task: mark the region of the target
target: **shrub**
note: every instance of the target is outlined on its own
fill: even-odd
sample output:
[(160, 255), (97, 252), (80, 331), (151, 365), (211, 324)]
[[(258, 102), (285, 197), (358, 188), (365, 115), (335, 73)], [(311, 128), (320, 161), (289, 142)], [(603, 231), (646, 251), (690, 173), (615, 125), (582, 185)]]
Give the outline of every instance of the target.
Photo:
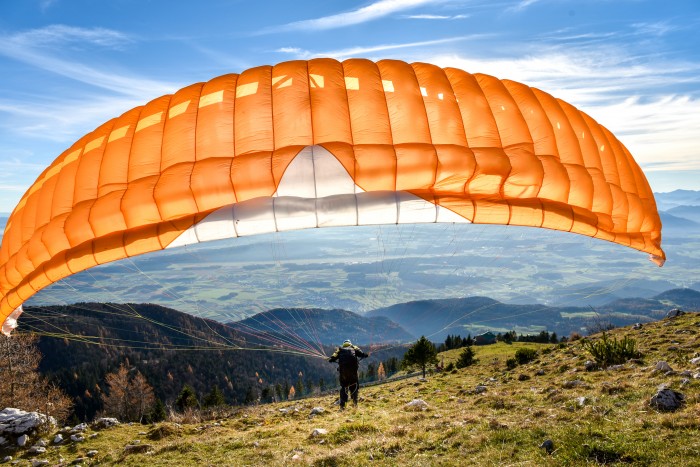
[(515, 368), (518, 364), (517, 360), (514, 358), (508, 358), (506, 361), (506, 365), (507, 369), (511, 370)]
[(596, 341), (584, 340), (582, 345), (593, 357), (598, 365), (605, 368), (611, 365), (621, 364), (632, 358), (640, 358), (641, 354), (636, 348), (636, 341), (626, 336), (621, 341), (616, 338), (609, 339), (606, 333), (603, 333), (601, 338)]
[(477, 361), (474, 357), (475, 353), (471, 346), (467, 346), (461, 352), (456, 363), (456, 368), (464, 368), (472, 365)]
[(534, 360), (537, 356), (537, 352), (535, 349), (527, 348), (521, 348), (516, 351), (515, 356), (517, 363), (522, 365), (530, 362)]

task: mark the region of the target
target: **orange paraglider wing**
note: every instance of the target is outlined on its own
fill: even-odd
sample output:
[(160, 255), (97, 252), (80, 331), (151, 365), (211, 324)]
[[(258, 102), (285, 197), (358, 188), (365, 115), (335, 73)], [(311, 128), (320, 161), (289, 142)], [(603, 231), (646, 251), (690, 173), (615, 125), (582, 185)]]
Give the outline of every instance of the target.
[(0, 251), (0, 321), (11, 327), (22, 303), (39, 290), (64, 277), (96, 265), (168, 247), (200, 241), (272, 231), (329, 226), (413, 222), (473, 222), (542, 227), (596, 237), (650, 253), (658, 264), (663, 263), (660, 220), (649, 184), (626, 148), (606, 129), (569, 104), (520, 83), (427, 64), (386, 61), (314, 59), (260, 67), (195, 84), (131, 110), (84, 136), (50, 165), (24, 195), (8, 221)]

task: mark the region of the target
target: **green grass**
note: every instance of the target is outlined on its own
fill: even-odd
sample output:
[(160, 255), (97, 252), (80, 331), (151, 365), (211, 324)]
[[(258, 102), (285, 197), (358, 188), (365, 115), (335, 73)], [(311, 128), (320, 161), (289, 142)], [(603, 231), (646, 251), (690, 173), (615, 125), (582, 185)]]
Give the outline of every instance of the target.
[[(466, 465), (573, 466), (602, 465), (677, 466), (696, 465), (700, 455), (700, 380), (693, 379), (681, 387), (682, 375), (665, 375), (650, 371), (658, 360), (666, 360), (677, 370), (700, 371), (688, 362), (700, 347), (700, 315), (690, 314), (678, 318), (645, 325), (640, 331), (628, 328), (609, 331), (610, 337), (635, 339), (643, 356), (641, 363), (626, 363), (620, 370), (584, 372), (583, 362), (591, 358), (579, 341), (563, 345), (520, 343), (474, 347), (478, 364), (449, 373), (434, 374), (425, 381), (414, 378), (361, 389), (359, 407), (340, 411), (333, 396), (242, 408), (226, 418), (194, 425), (165, 423), (154, 426), (126, 425), (108, 429), (82, 443), (49, 448), (44, 458), (55, 464), (68, 464), (94, 448), (99, 454), (83, 465), (171, 466), (230, 465), (272, 466), (291, 465), (337, 466), (442, 466)], [(647, 406), (650, 398), (662, 382), (686, 394), (687, 404), (676, 413), (658, 413)], [(538, 359), (509, 371), (504, 364), (520, 348), (538, 349)], [(430, 408), (424, 412), (409, 412), (403, 406), (417, 397), (426, 401)], [(148, 452), (128, 454), (123, 448), (138, 441), (149, 445)], [(538, 446), (547, 438), (554, 442), (554, 450), (550, 455)], [(10, 454), (28, 464), (31, 455), (5, 450), (0, 455)], [(447, 363), (458, 356), (459, 349), (439, 355)], [(327, 409), (323, 414), (309, 418), (310, 409), (318, 405)], [(328, 429), (326, 436), (311, 437), (314, 428)], [(566, 381), (583, 380), (583, 385), (565, 389)], [(298, 412), (283, 413), (278, 409), (296, 407)], [(476, 385), (486, 385), (486, 392), (474, 392)], [(667, 351), (671, 344), (679, 350)]]

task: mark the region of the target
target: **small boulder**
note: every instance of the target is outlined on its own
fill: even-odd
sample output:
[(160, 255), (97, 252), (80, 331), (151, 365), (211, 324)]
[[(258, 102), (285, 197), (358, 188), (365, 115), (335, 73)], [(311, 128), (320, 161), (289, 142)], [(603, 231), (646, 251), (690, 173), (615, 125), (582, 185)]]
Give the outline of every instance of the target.
[(593, 371), (597, 369), (598, 367), (597, 363), (593, 361), (589, 360), (586, 360), (584, 363), (584, 367), (586, 371)]
[(312, 431), (311, 436), (312, 438), (320, 437), (324, 436), (328, 434), (328, 430), (326, 429), (320, 428), (316, 428)]
[(639, 330), (642, 329), (643, 326), (642, 323), (636, 323), (633, 325), (633, 329), (635, 330)]
[(91, 424), (94, 429), (106, 429), (120, 424), (117, 418), (103, 417), (96, 420)]
[(535, 375), (538, 376), (542, 376), (546, 374), (544, 373), (546, 373), (544, 369), (540, 369), (536, 371)]
[(98, 455), (98, 451), (96, 450), (91, 450), (86, 453), (87, 457), (92, 458), (96, 457)]
[(4, 457), (2, 461), (4, 463), (8, 463), (12, 461), (13, 459), (13, 457), (8, 455), (9, 456)]
[(586, 386), (585, 382), (581, 380), (570, 380), (572, 381), (567, 381), (563, 383), (562, 387), (566, 389), (571, 389), (573, 388)]
[(28, 440), (28, 436), (26, 434), (22, 434), (24, 435), (19, 436), (17, 440), (17, 445), (21, 447), (24, 447), (26, 444)]
[(684, 315), (686, 313), (680, 309), (672, 309), (667, 313), (666, 318), (673, 318)]
[(696, 365), (700, 365), (700, 357), (695, 357), (697, 358), (692, 358), (690, 361), (691, 364)]
[(28, 452), (30, 455), (43, 454), (46, 452), (46, 448), (41, 446), (40, 446), (35, 445), (30, 448), (29, 448)]
[(61, 444), (64, 440), (63, 435), (59, 433), (59, 434), (56, 435), (53, 441), (54, 444)]
[(124, 447), (124, 454), (132, 454), (145, 453), (149, 452), (153, 447), (149, 444), (129, 444)]
[(30, 462), (32, 462), (32, 467), (39, 467), (47, 465), (49, 465), (49, 461), (45, 459), (34, 459)]
[(651, 398), (649, 405), (658, 410), (664, 412), (672, 412), (681, 408), (685, 401), (685, 396), (681, 393), (668, 388), (662, 388)]
[(0, 434), (20, 435), (32, 432), (37, 429), (48, 425), (52, 427), (56, 425), (56, 420), (52, 417), (47, 417), (46, 415), (36, 412), (28, 412), (14, 408), (5, 408), (0, 413)]
[(404, 410), (409, 411), (424, 411), (428, 409), (428, 404), (424, 401), (420, 399), (415, 399), (405, 405), (404, 406)]
[(77, 425), (71, 429), (71, 433), (81, 433), (87, 430), (88, 429), (88, 425), (86, 423), (82, 423)]
[(487, 387), (484, 385), (477, 385), (474, 390), (475, 395), (476, 394), (480, 394), (483, 393), (487, 391)]
[(85, 441), (85, 437), (80, 434), (72, 434), (70, 437), (71, 441), (76, 442), (81, 442)]
[(325, 412), (325, 409), (322, 407), (315, 407), (311, 410), (310, 415), (319, 415)]
[(654, 372), (661, 372), (665, 373), (670, 371), (671, 373), (673, 370), (670, 366), (666, 361), (658, 361), (654, 367)]

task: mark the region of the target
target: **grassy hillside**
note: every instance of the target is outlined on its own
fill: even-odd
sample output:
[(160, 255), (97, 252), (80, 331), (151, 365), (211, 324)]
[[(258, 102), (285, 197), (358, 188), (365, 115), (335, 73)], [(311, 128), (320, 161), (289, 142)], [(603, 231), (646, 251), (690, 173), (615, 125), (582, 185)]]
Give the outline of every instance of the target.
[[(592, 358), (579, 340), (564, 345), (502, 344), (476, 348), (477, 365), (431, 376), (426, 381), (412, 378), (362, 389), (360, 407), (339, 411), (333, 395), (304, 400), (241, 408), (216, 420), (193, 423), (121, 426), (97, 432), (88, 431), (84, 442), (49, 447), (46, 454), (38, 456), (5, 450), (1, 453), (28, 460), (35, 457), (68, 464), (84, 456), (83, 465), (250, 465), (271, 466), (292, 464), (321, 466), (352, 465), (571, 465), (623, 464), (638, 465), (696, 465), (700, 454), (700, 383), (699, 368), (690, 362), (700, 347), (700, 315), (694, 313), (643, 325), (640, 329), (626, 328), (609, 331), (608, 337), (635, 339), (643, 358), (607, 370), (585, 371), (584, 362)], [(685, 394), (686, 406), (674, 413), (661, 413), (649, 407), (649, 400), (662, 383)], [(521, 345), (539, 350), (537, 360), (508, 371), (505, 362)], [(416, 398), (427, 403), (426, 410), (410, 411), (404, 406)], [(675, 371), (666, 373), (652, 371), (658, 361), (667, 361)], [(551, 455), (539, 446), (548, 439), (554, 442)], [(457, 356), (458, 349), (443, 354), (446, 364)], [(322, 406), (323, 414), (311, 416), (311, 409)], [(317, 427), (328, 431), (325, 435), (312, 436)], [(92, 449), (97, 451), (91, 459), (86, 456)], [(44, 439), (53, 440), (53, 432)]]

